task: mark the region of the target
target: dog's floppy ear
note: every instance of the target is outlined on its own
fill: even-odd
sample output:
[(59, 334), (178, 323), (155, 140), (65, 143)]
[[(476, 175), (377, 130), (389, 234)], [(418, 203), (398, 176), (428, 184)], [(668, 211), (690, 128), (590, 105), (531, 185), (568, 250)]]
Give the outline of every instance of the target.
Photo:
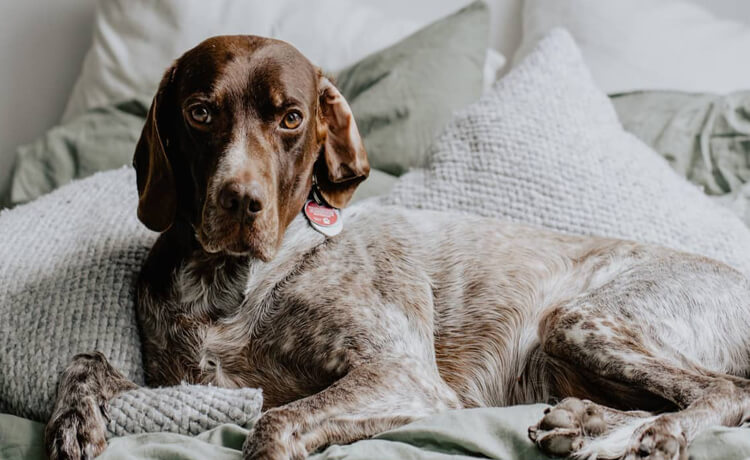
[(169, 91), (174, 76), (175, 66), (173, 65), (165, 74), (154, 98), (134, 154), (133, 165), (136, 171), (139, 197), (138, 210), (138, 218), (145, 226), (154, 231), (163, 232), (171, 226), (175, 217), (177, 196), (174, 175), (166, 153), (163, 135), (164, 131), (160, 129), (160, 113), (163, 117), (165, 109), (166, 95)]
[(339, 91), (326, 77), (320, 75), (318, 88), (319, 100), (320, 135), (324, 137), (322, 152), (315, 165), (315, 172), (318, 188), (328, 204), (337, 208), (344, 208), (349, 202), (354, 192), (359, 184), (368, 177), (370, 168), (366, 152), (349, 105)]

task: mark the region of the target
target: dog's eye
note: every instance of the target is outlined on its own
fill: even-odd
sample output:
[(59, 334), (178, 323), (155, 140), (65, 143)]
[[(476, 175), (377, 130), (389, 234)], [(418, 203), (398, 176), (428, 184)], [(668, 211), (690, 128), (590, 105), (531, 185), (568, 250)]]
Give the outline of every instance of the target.
[(211, 119), (211, 114), (209, 109), (205, 105), (200, 104), (193, 106), (190, 110), (190, 115), (193, 120), (198, 123), (202, 124), (206, 124), (210, 123)]
[(282, 120), (281, 124), (282, 128), (291, 130), (299, 127), (302, 122), (302, 116), (300, 112), (296, 111), (291, 111), (286, 114)]

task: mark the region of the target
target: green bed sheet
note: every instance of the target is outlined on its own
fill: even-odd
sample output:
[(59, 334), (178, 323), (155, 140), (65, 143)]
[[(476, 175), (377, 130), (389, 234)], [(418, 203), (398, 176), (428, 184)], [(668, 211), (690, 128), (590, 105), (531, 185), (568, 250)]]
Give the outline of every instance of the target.
[[(547, 405), (537, 404), (499, 408), (489, 408), (449, 411), (382, 434), (372, 439), (361, 441), (345, 446), (331, 446), (324, 451), (310, 456), (312, 460), (348, 459), (353, 460), (377, 459), (386, 460), (395, 459), (433, 460), (484, 458), (510, 460), (550, 459), (535, 448), (525, 435), (527, 427), (536, 422)], [(103, 460), (237, 460), (241, 459), (241, 447), (248, 430), (234, 425), (223, 425), (196, 437), (165, 433), (144, 434), (112, 439), (108, 448), (99, 458)], [(24, 459), (35, 460), (44, 459), (42, 444), (42, 424), (0, 413), (0, 458), (4, 460)], [(733, 428), (715, 427), (703, 432), (690, 448), (690, 459), (740, 460), (750, 459), (750, 428)]]

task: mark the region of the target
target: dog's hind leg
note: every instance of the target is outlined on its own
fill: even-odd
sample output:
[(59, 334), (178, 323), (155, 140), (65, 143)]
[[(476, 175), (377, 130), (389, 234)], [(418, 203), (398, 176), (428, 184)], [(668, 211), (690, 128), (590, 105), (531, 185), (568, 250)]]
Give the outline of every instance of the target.
[[(737, 426), (750, 420), (750, 387), (745, 380), (732, 381), (728, 376), (717, 376), (683, 385), (700, 387), (704, 393), (682, 410), (656, 415), (641, 411), (619, 411), (588, 400), (581, 400), (577, 398), (567, 398), (548, 410), (538, 424), (529, 428), (529, 437), (545, 452), (556, 455), (569, 455), (579, 458), (613, 459), (618, 458), (679, 459), (687, 458), (687, 445), (702, 430), (713, 425)], [(663, 369), (668, 374), (670, 369)]]
[[(750, 380), (729, 373), (747, 376), (750, 300), (748, 282), (729, 269), (712, 267), (693, 271), (662, 265), (654, 269), (648, 267), (629, 273), (583, 296), (549, 310), (540, 323), (539, 331), (542, 350), (554, 359), (567, 363), (571, 369), (595, 376), (599, 384), (611, 382), (612, 387), (628, 388), (627, 398), (619, 401), (616, 393), (603, 396), (602, 389), (590, 392), (588, 398), (597, 402), (565, 400), (546, 414), (539, 424), (530, 428), (530, 436), (545, 452), (582, 458), (619, 458), (686, 459), (688, 445), (701, 430), (713, 425), (738, 426), (750, 417)], [(654, 415), (641, 412), (619, 412), (597, 404), (604, 402), (629, 409), (638, 393), (646, 408), (665, 403), (675, 411)]]
[(106, 430), (107, 402), (116, 395), (124, 391), (137, 388), (136, 384), (128, 380), (110, 364), (101, 352), (76, 355), (71, 363), (62, 374), (58, 389), (57, 400), (51, 416), (45, 428), (45, 443), (47, 454), (50, 460), (65, 459), (73, 460), (94, 458), (106, 448), (105, 434)]

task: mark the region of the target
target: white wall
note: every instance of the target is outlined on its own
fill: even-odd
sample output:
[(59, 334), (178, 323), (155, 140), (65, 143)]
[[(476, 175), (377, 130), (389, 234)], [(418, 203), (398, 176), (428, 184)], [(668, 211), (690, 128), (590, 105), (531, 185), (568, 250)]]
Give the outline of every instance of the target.
[(58, 121), (74, 82), (91, 39), (91, 27), (96, 0), (0, 0), (0, 190), (4, 189), (11, 168), (16, 146), (33, 140)]
[[(96, 0), (0, 0), (0, 191), (5, 189), (15, 153), (15, 147), (33, 140), (58, 122), (90, 42), (92, 21)], [(517, 43), (521, 20), (513, 17), (520, 14), (520, 0), (489, 0), (493, 14), (493, 42)], [(705, 6), (722, 16), (750, 23), (750, 0), (691, 0)], [(380, 2), (386, 7), (401, 10), (414, 10), (410, 14), (420, 14), (409, 0), (359, 0)], [(433, 0), (438, 3), (442, 1), (455, 3), (455, 0)], [(509, 49), (501, 49), (511, 58)]]

